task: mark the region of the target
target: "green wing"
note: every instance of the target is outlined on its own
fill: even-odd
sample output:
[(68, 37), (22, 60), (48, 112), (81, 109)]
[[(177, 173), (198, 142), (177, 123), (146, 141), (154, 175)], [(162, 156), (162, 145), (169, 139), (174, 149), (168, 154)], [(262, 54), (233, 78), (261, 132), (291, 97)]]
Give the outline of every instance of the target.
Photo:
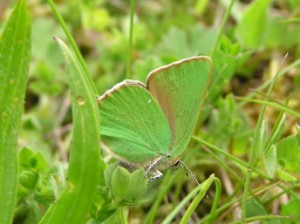
[(170, 127), (172, 137), (171, 142), (171, 157), (175, 158), (181, 155), (189, 142), (194, 130), (205, 95), (211, 76), (212, 64), (210, 58), (197, 56), (195, 57), (187, 58), (169, 65), (158, 68), (150, 73), (147, 80), (147, 87), (154, 98), (158, 101), (168, 120)]
[(154, 159), (169, 152), (171, 141), (171, 134), (167, 119), (156, 100), (152, 97), (150, 93), (141, 82), (130, 80), (125, 80), (114, 87), (98, 99), (101, 122), (101, 140), (112, 152), (123, 160), (138, 165), (139, 163), (143, 166), (149, 165)]

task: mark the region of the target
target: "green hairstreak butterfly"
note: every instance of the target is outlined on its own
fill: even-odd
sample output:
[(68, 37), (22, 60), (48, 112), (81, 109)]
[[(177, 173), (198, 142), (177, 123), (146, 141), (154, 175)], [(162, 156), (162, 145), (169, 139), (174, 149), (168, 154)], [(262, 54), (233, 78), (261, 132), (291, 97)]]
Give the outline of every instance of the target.
[(146, 169), (150, 178), (162, 175), (159, 171), (172, 166), (177, 163), (190, 140), (193, 133), (211, 76), (212, 63), (209, 57), (201, 56), (196, 56), (187, 58), (156, 69), (149, 73), (146, 85), (140, 81), (132, 80), (126, 80), (116, 85), (111, 89), (105, 92), (98, 100), (101, 122), (101, 140), (105, 147), (111, 151), (124, 164), (129, 167), (138, 168), (142, 167)]

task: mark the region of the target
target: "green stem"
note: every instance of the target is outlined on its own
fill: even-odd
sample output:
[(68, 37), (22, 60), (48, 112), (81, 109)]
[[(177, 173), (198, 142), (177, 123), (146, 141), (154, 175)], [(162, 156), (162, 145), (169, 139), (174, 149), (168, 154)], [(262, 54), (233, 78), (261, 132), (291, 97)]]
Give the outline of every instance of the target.
[(219, 201), (221, 196), (221, 184), (220, 180), (216, 177), (214, 177), (214, 181), (216, 189), (215, 195), (212, 208), (211, 209), (209, 221), (209, 223), (213, 223), (217, 214), (216, 215), (216, 211), (218, 204)]
[[(207, 193), (208, 190), (212, 184), (216, 179), (214, 174), (211, 174), (209, 178), (203, 182), (196, 188), (179, 204), (167, 218), (171, 219), (172, 215), (171, 214), (178, 214), (182, 208), (179, 208), (182, 206), (187, 203), (190, 199), (192, 196), (193, 198), (192, 192), (196, 192), (199, 191), (195, 198), (194, 199), (191, 203), (181, 219), (180, 224), (187, 223), (198, 205), (202, 200)], [(163, 223), (170, 223), (165, 220)], [(214, 205), (212, 208), (215, 209)]]
[(235, 0), (231, 0), (229, 7), (227, 9), (223, 18), (220, 30), (218, 34), (216, 42), (215, 42), (213, 47), (210, 53), (211, 58), (212, 57), (218, 45), (222, 35), (225, 28), (225, 26), (228, 20), (230, 13), (235, 2)]
[[(241, 203), (242, 199), (242, 197), (237, 197), (239, 198), (230, 198), (225, 201), (229, 201), (223, 204), (217, 209), (216, 210), (216, 215), (220, 216), (219, 217), (223, 216), (224, 218), (224, 212), (229, 213), (230, 213), (232, 209), (233, 209)], [(257, 196), (266, 192), (272, 188), (279, 185), (277, 184), (280, 182), (276, 182), (269, 185), (263, 189), (257, 189), (254, 190), (253, 194), (252, 194), (248, 196), (248, 200), (253, 198), (254, 196), (258, 197)], [(211, 219), (211, 215), (208, 215), (198, 222), (198, 224), (206, 223)], [(267, 202), (264, 203), (267, 204)], [(241, 222), (240, 219), (239, 222)]]
[[(246, 168), (248, 167), (248, 164), (232, 155), (217, 147), (202, 139), (195, 136), (193, 136), (192, 139), (200, 143), (205, 145), (206, 146), (210, 149), (225, 156), (230, 159), (234, 161), (240, 165)], [(260, 171), (255, 169), (253, 171), (260, 175), (262, 177), (269, 180), (271, 179)]]
[(71, 34), (68, 30), (66, 25), (62, 17), (56, 7), (52, 0), (48, 0), (48, 4), (49, 4), (54, 14), (62, 28), (70, 43), (73, 50), (74, 51), (77, 58), (83, 69), (86, 76), (87, 76), (93, 91), (95, 95), (98, 95), (96, 87), (89, 73), (85, 63), (78, 47), (77, 46), (75, 41)]
[(127, 69), (127, 73), (126, 78), (128, 79), (130, 78), (132, 73), (131, 69), (132, 63), (132, 50), (133, 34), (133, 30), (134, 16), (135, 4), (135, 0), (131, 0), (130, 3), (130, 18), (129, 35), (129, 39), (128, 54)]
[(119, 209), (121, 221), (122, 224), (128, 224), (127, 219), (124, 212), (124, 208), (122, 205)]
[(143, 223), (150, 224), (150, 223), (154, 223), (155, 216), (159, 207), (160, 204), (163, 200), (168, 191), (169, 191), (177, 176), (177, 175), (170, 176), (170, 172), (166, 172), (165, 176), (164, 174), (164, 179), (163, 183), (162, 183), (158, 194), (156, 198), (156, 199), (152, 205), (150, 210), (145, 218)]
[[(250, 217), (245, 219), (245, 223), (251, 223), (256, 221), (265, 220), (275, 220), (273, 219), (277, 220), (281, 219), (284, 220), (291, 220), (291, 217), (287, 216), (275, 215), (261, 215), (263, 216), (258, 216)], [(240, 219), (239, 221), (232, 222), (231, 224), (241, 223)]]
[(297, 112), (291, 109), (284, 105), (277, 102), (273, 102), (265, 100), (252, 99), (247, 97), (234, 97), (237, 99), (243, 100), (249, 102), (265, 105), (263, 106), (269, 106), (273, 108), (275, 108), (283, 112), (285, 112), (294, 116), (297, 118), (300, 118), (300, 113)]
[[(247, 201), (249, 190), (250, 192), (250, 185), (251, 175), (253, 170), (255, 166), (256, 161), (259, 154), (258, 152), (262, 150), (260, 149), (264, 143), (262, 144), (261, 144), (263, 140), (261, 137), (261, 130), (263, 126), (263, 120), (267, 106), (263, 105), (262, 109), (259, 115), (259, 116), (255, 130), (253, 140), (253, 142), (250, 153), (248, 165), (248, 171), (246, 174), (244, 189), (242, 203), (242, 220), (245, 224), (246, 220)], [(272, 81), (266, 95), (265, 100), (265, 101), (269, 101), (270, 95), (272, 91), (276, 81), (280, 73), (280, 68), (272, 80)]]
[[(284, 75), (284, 74), (290, 70), (295, 68), (300, 65), (300, 59), (298, 59), (298, 60), (289, 65), (284, 68), (279, 72), (278, 77), (279, 78)], [(253, 92), (249, 94), (247, 98), (253, 98), (257, 93), (262, 91), (269, 86), (272, 81), (273, 80), (269, 80), (265, 82), (260, 86)], [(247, 102), (243, 101), (240, 104), (239, 102), (238, 108), (240, 108), (244, 106)]]

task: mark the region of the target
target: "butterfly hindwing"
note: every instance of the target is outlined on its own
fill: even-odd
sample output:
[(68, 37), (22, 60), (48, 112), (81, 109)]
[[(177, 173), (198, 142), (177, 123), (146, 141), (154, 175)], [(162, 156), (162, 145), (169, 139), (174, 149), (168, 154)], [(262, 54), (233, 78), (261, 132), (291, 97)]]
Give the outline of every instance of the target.
[(101, 140), (107, 148), (120, 158), (130, 163), (139, 164), (144, 167), (162, 154), (168, 153), (171, 140), (171, 134), (167, 120), (159, 105), (142, 83), (134, 80), (125, 80), (114, 87), (98, 99), (101, 122)]

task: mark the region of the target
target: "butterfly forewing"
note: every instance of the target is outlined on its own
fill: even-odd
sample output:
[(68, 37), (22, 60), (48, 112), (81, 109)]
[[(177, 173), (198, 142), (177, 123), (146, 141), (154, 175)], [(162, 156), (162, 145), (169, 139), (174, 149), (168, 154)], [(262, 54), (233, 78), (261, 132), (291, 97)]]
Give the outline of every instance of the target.
[(106, 92), (103, 96), (98, 99), (101, 122), (101, 141), (115, 154), (124, 160), (137, 165), (140, 164), (144, 167), (156, 158), (169, 151), (171, 140), (171, 134), (167, 119), (156, 100), (152, 97), (150, 93), (141, 82), (130, 80), (126, 80), (119, 84), (112, 89)]
[(172, 138), (171, 141), (171, 151), (170, 153), (173, 158), (180, 156), (183, 151), (189, 142), (194, 130), (199, 114), (201, 107), (208, 85), (211, 75), (211, 69), (212, 65), (211, 60), (207, 57), (202, 57), (196, 57), (188, 58), (157, 69), (151, 72), (148, 77), (147, 86), (153, 97), (157, 100), (165, 114), (169, 124)]

